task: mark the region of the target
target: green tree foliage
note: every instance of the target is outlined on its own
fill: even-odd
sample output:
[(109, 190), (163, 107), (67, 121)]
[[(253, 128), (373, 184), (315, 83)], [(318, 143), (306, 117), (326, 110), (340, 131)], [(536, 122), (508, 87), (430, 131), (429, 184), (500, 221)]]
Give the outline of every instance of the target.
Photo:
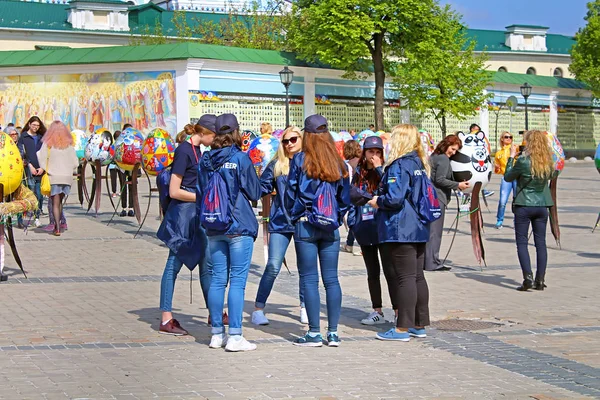
[(435, 0), (300, 0), (294, 4), (288, 39), (299, 56), (310, 62), (321, 62), (346, 71), (346, 76), (355, 79), (362, 78), (373, 72), (375, 80), (375, 129), (384, 129), (384, 89), (385, 79), (389, 71), (390, 60), (404, 56), (407, 48), (420, 40), (425, 27), (429, 24), (435, 4)]
[(595, 0), (587, 4), (588, 11), (585, 19), (587, 23), (585, 27), (580, 29), (575, 37), (576, 43), (571, 50), (571, 55), (572, 61), (569, 69), (575, 76), (579, 80), (589, 85), (595, 98), (600, 98), (600, 92), (600, 0)]
[(477, 110), (490, 95), (484, 94), (484, 90), (491, 80), (491, 74), (484, 70), (487, 57), (485, 53), (474, 55), (475, 42), (468, 39), (459, 15), (447, 7), (437, 8), (432, 24), (420, 42), (406, 49), (404, 61), (397, 64), (394, 80), (410, 108), (421, 113), (432, 112), (440, 126), (443, 135), (447, 135), (446, 120), (449, 116), (462, 119), (475, 114)]

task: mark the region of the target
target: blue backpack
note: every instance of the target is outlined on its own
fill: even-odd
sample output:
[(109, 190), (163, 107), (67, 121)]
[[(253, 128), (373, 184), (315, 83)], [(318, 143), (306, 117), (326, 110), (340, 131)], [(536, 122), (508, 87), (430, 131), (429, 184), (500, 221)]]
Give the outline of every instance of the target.
[(230, 227), (232, 220), (229, 208), (229, 198), (228, 189), (225, 181), (219, 172), (214, 170), (208, 182), (206, 191), (204, 194), (200, 208), (200, 224), (207, 230), (225, 232)]
[(329, 232), (333, 232), (339, 228), (339, 213), (338, 204), (336, 198), (336, 193), (333, 185), (329, 182), (322, 181), (320, 184), (315, 194), (312, 204), (312, 208), (307, 216), (308, 222), (319, 229)]
[(171, 167), (168, 167), (159, 172), (156, 178), (156, 182), (158, 190), (159, 196), (159, 202), (163, 217), (165, 215), (169, 204), (171, 200), (169, 193), (169, 189), (171, 174)]
[(424, 170), (421, 170), (421, 175), (416, 174), (419, 178), (417, 184), (419, 188), (419, 197), (415, 203), (415, 208), (422, 222), (426, 223), (430, 223), (440, 218), (441, 216), (441, 207), (434, 186)]

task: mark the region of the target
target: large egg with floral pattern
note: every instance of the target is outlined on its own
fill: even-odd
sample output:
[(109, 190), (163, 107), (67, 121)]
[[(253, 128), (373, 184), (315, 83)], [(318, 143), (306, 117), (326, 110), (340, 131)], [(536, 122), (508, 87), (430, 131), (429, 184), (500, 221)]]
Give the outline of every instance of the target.
[(268, 134), (263, 134), (252, 141), (247, 152), (259, 176), (276, 154), (279, 146), (279, 140)]
[(553, 158), (554, 164), (554, 169), (560, 173), (564, 169), (565, 163), (565, 153), (561, 143), (555, 134), (548, 132), (546, 132), (550, 147), (552, 151)]
[(169, 166), (173, 161), (175, 146), (173, 140), (168, 132), (160, 128), (154, 128), (148, 135), (144, 141), (141, 152), (142, 158), (142, 166), (147, 173), (151, 175), (156, 175)]
[(141, 152), (144, 140), (142, 133), (138, 130), (130, 127), (122, 131), (120, 135), (116, 140), (114, 144), (114, 160), (119, 167), (124, 170), (132, 171), (136, 163), (142, 163), (142, 154)]
[(17, 146), (6, 132), (0, 131), (0, 182), (3, 186), (3, 194), (6, 196), (12, 193), (20, 186), (23, 175), (23, 163)]
[(102, 165), (107, 165), (111, 163), (114, 155), (114, 150), (112, 146), (113, 142), (113, 135), (107, 130), (98, 130), (90, 136), (85, 147), (84, 156), (86, 160), (93, 163), (99, 160)]
[(78, 159), (81, 160), (85, 157), (85, 148), (88, 141), (88, 137), (84, 131), (80, 130), (75, 130), (71, 132), (73, 139), (73, 146), (75, 150)]

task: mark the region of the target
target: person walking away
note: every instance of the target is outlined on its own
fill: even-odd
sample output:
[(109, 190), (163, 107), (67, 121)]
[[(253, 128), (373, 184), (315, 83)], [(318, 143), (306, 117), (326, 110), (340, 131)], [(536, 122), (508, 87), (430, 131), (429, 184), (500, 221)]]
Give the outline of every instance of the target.
[[(63, 216), (63, 201), (65, 197), (69, 195), (71, 184), (73, 180), (73, 172), (79, 164), (74, 147), (73, 138), (67, 127), (60, 121), (54, 121), (41, 139), (42, 145), (36, 155), (38, 160), (42, 160), (42, 173), (47, 173), (50, 180), (51, 187), (50, 200), (52, 204), (53, 213), (55, 217)], [(55, 236), (61, 236), (61, 231), (60, 223), (55, 223), (53, 232)]]
[[(362, 154), (362, 150), (359, 143), (355, 140), (350, 140), (344, 143), (343, 151), (344, 157), (345, 162), (348, 169), (349, 176), (351, 179), (354, 175), (354, 170), (357, 166)], [(356, 256), (360, 256), (362, 252), (358, 249), (354, 250), (355, 235), (353, 231), (349, 229), (345, 244), (342, 245), (340, 249), (345, 252), (352, 253)]]
[(500, 144), (501, 148), (496, 153), (494, 159), (494, 172), (501, 175), (500, 192), (500, 197), (498, 205), (496, 229), (501, 229), (503, 226), (504, 216), (507, 203), (511, 192), (516, 195), (517, 181), (507, 182), (504, 178), (505, 169), (507, 164), (507, 161), (510, 156), (510, 152), (513, 142), (513, 135), (506, 131), (501, 134)]
[[(515, 234), (518, 256), (524, 281), (516, 290), (525, 291), (531, 288), (544, 291), (547, 262), (546, 231), (549, 213), (547, 209), (553, 205), (548, 183), (555, 175), (552, 153), (545, 133), (537, 130), (526, 132), (524, 136), (525, 148), (515, 161), (518, 151), (518, 146), (513, 144), (510, 150), (510, 156), (507, 162), (504, 178), (505, 182), (517, 181), (517, 188), (513, 201)], [(537, 268), (534, 282), (528, 248), (528, 232), (530, 223), (532, 227), (537, 258)]]
[[(253, 245), (258, 233), (258, 224), (250, 203), (259, 199), (262, 193), (259, 179), (248, 155), (240, 150), (241, 140), (237, 118), (232, 114), (223, 114), (217, 117), (215, 125), (216, 135), (210, 150), (203, 155), (198, 171), (197, 200), (201, 223), (207, 232), (213, 265), (213, 277), (208, 296), (208, 303), (212, 321), (212, 335), (209, 348), (225, 347), (225, 351), (250, 351), (256, 349), (256, 345), (247, 341), (242, 334), (242, 321), (245, 289), (253, 250)], [(221, 316), (224, 306), (225, 289), (228, 283), (229, 338), (225, 335), (224, 324)]]
[(317, 265), (319, 265), (326, 294), (327, 317), (328, 321), (327, 336), (328, 347), (339, 347), (338, 323), (341, 311), (342, 293), (338, 278), (339, 238), (339, 228), (343, 223), (344, 216), (350, 207), (348, 170), (344, 162), (337, 152), (332, 138), (329, 132), (327, 119), (320, 115), (311, 115), (305, 119), (302, 152), (296, 154), (292, 159), (285, 196), (285, 208), (290, 211), (290, 218), (295, 225), (294, 240), (300, 279), (304, 289), (304, 295), (309, 323), (309, 331), (302, 337), (295, 339), (294, 344), (299, 346), (322, 347), (322, 336), (320, 332), (320, 298), (318, 286), (319, 275)]
[(439, 143), (429, 159), (431, 171), (431, 180), (436, 189), (436, 193), (441, 206), (441, 217), (429, 224), (429, 240), (426, 245), (425, 264), (424, 269), (428, 271), (449, 271), (452, 267), (445, 266), (439, 256), (444, 225), (445, 212), (451, 198), (451, 191), (456, 190), (463, 191), (471, 185), (467, 182), (457, 182), (453, 180), (453, 174), (450, 165), (450, 159), (458, 150), (462, 148), (462, 143), (459, 137), (455, 135), (448, 135)]
[(46, 132), (46, 127), (38, 116), (32, 116), (24, 126), (19, 141), (18, 146), (25, 159), (23, 159), (27, 178), (27, 184), (30, 190), (32, 190), (38, 201), (38, 208), (34, 213), (34, 226), (39, 227), (41, 224), (39, 218), (43, 205), (43, 197), (41, 193), (41, 179), (43, 172), (36, 154), (40, 149), (42, 145), (41, 139)]
[(388, 158), (388, 163), (380, 185), (379, 196), (375, 196), (367, 203), (378, 210), (376, 216), (379, 239), (382, 249), (382, 262), (385, 276), (390, 290), (394, 295), (394, 302), (399, 309), (395, 327), (385, 332), (377, 333), (376, 338), (382, 340), (409, 341), (411, 337), (426, 337), (425, 326), (430, 325), (429, 306), (429, 291), (423, 270), (426, 244), (429, 238), (429, 228), (415, 209), (416, 200), (427, 194), (421, 192), (421, 180), (424, 174), (429, 174), (430, 170), (421, 142), (417, 127), (413, 125), (401, 124), (392, 129), (390, 140), (391, 149)]
[(198, 122), (199, 129), (190, 139), (181, 143), (175, 150), (168, 190), (170, 199), (162, 221), (156, 236), (170, 249), (161, 281), (160, 298), (161, 321), (158, 333), (179, 336), (189, 334), (172, 315), (172, 305), (175, 282), (184, 263), (192, 271), (198, 265), (200, 269), (199, 278), (205, 302), (208, 306), (208, 292), (211, 284), (212, 266), (206, 235), (199, 225), (196, 210), (196, 192), (198, 162), (201, 156), (200, 143), (209, 146), (214, 138), (216, 116), (208, 114), (202, 116)]
[[(348, 214), (347, 218), (350, 228), (359, 244), (367, 271), (367, 280), (373, 311), (365, 318), (360, 321), (362, 325), (374, 325), (386, 323), (382, 308), (382, 295), (380, 279), (380, 249), (374, 208), (367, 204), (379, 186), (383, 172), (384, 158), (383, 154), (384, 148), (382, 138), (375, 136), (365, 138), (362, 155), (359, 160), (353, 176), (350, 192), (350, 197), (353, 205)], [(392, 302), (393, 310), (397, 310), (396, 305)], [(390, 292), (390, 298), (395, 299)]]
[[(294, 233), (294, 226), (291, 222), (288, 211), (284, 207), (283, 201), (290, 165), (290, 159), (296, 154), (302, 150), (302, 133), (299, 128), (293, 126), (288, 128), (283, 132), (276, 156), (268, 165), (261, 175), (260, 180), (262, 196), (270, 195), (275, 189), (275, 194), (270, 212), (268, 226), (269, 237), (268, 260), (259, 284), (255, 302), (255, 310), (252, 314), (252, 323), (258, 325), (266, 325), (270, 323), (263, 311), (275, 281), (281, 269), (285, 254)], [(300, 284), (299, 292), (300, 304), (300, 319), (302, 323), (308, 324), (308, 317), (306, 313), (302, 284)]]

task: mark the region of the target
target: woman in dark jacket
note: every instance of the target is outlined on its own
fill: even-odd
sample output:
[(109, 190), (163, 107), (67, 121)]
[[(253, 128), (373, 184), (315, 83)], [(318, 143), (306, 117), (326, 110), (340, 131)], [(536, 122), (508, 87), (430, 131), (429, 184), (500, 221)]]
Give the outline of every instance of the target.
[[(275, 280), (279, 273), (288, 247), (294, 232), (294, 227), (283, 204), (284, 195), (289, 171), (290, 159), (302, 149), (302, 133), (300, 129), (292, 126), (286, 129), (281, 136), (281, 143), (274, 158), (268, 165), (261, 175), (260, 180), (263, 197), (272, 194), (275, 190), (275, 195), (271, 207), (268, 224), (269, 241), (268, 250), (268, 260), (258, 288), (255, 304), (255, 310), (252, 314), (251, 321), (257, 325), (266, 325), (270, 323), (263, 311)], [(302, 323), (308, 323), (303, 293), (301, 284), (299, 293), (300, 301), (300, 319)]]
[(46, 128), (41, 120), (38, 116), (32, 116), (25, 125), (20, 136), (18, 146), (24, 157), (25, 169), (27, 177), (27, 184), (30, 190), (32, 190), (38, 200), (38, 208), (34, 213), (34, 226), (39, 227), (40, 225), (39, 216), (43, 206), (43, 197), (41, 193), (41, 180), (44, 170), (41, 163), (45, 164), (46, 160), (38, 160), (36, 153), (41, 149), (42, 145), (41, 139), (46, 132)]
[(425, 263), (425, 270), (430, 271), (447, 271), (452, 268), (444, 266), (439, 257), (439, 253), (444, 225), (445, 210), (450, 200), (451, 190), (457, 190), (462, 191), (469, 187), (469, 182), (457, 182), (453, 180), (452, 170), (450, 166), (450, 159), (458, 150), (462, 148), (462, 141), (455, 135), (448, 135), (439, 143), (430, 158), (429, 163), (431, 167), (431, 180), (436, 189), (436, 193), (441, 206), (441, 217), (429, 224), (430, 233), (429, 240), (426, 246)]
[[(551, 150), (545, 133), (540, 131), (527, 131), (524, 136), (525, 149), (519, 157), (515, 160), (518, 150), (518, 146), (514, 144), (511, 148), (505, 171), (504, 180), (508, 182), (517, 181), (517, 187), (515, 196), (513, 200), (515, 232), (518, 256), (524, 280), (517, 290), (526, 291), (532, 287), (537, 290), (544, 290), (547, 261), (546, 232), (548, 217), (548, 208), (553, 205), (548, 183), (554, 176), (553, 159)], [(534, 282), (528, 248), (528, 231), (530, 223), (532, 227), (537, 256), (537, 268)]]
[[(382, 309), (382, 296), (380, 278), (380, 264), (379, 259), (380, 249), (375, 218), (375, 209), (367, 204), (379, 186), (383, 173), (382, 166), (384, 162), (383, 152), (384, 148), (382, 138), (375, 136), (370, 136), (365, 139), (363, 146), (363, 151), (355, 170), (350, 191), (351, 200), (354, 206), (349, 212), (347, 219), (349, 226), (360, 246), (367, 271), (367, 280), (373, 311), (365, 318), (360, 321), (364, 325), (373, 325), (386, 323)], [(393, 304), (393, 310), (398, 308)]]
[(379, 239), (382, 251), (382, 264), (388, 285), (398, 309), (398, 315), (395, 327), (386, 332), (378, 333), (376, 337), (381, 340), (409, 341), (411, 337), (426, 337), (425, 326), (429, 325), (429, 293), (423, 270), (426, 243), (429, 238), (429, 225), (424, 223), (416, 210), (416, 202), (422, 197), (420, 180), (424, 174), (429, 174), (429, 168), (417, 129), (414, 125), (402, 124), (393, 128), (391, 134), (389, 160), (379, 190), (379, 196), (375, 196), (367, 203), (378, 210), (376, 217)]

